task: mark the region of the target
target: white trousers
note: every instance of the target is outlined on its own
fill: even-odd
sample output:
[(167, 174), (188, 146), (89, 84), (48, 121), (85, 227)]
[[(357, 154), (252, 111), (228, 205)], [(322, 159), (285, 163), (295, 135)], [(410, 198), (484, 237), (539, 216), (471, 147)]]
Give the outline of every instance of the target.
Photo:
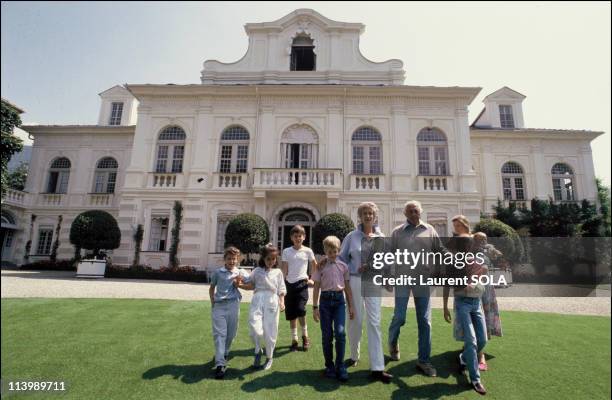
[(269, 291), (258, 291), (254, 293), (250, 307), (249, 316), (250, 334), (255, 346), (255, 353), (258, 353), (265, 346), (266, 357), (272, 359), (275, 346), (278, 334), (279, 317), (280, 311), (279, 302), (279, 298), (276, 293)]
[(380, 297), (362, 297), (361, 286), (361, 277), (357, 276), (350, 276), (350, 285), (352, 293), (354, 308), (354, 319), (347, 318), (348, 326), (348, 332), (351, 355), (351, 359), (355, 360), (359, 360), (360, 356), (360, 342), (362, 334), (362, 325), (365, 316), (368, 338), (368, 349), (371, 371), (383, 371), (385, 366), (382, 341), (381, 322), (381, 311), (382, 301)]

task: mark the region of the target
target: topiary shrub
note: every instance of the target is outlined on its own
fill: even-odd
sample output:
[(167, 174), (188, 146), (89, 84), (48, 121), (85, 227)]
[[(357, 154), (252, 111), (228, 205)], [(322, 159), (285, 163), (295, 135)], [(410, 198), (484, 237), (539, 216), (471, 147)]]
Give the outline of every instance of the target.
[(355, 226), (352, 220), (346, 215), (339, 213), (332, 213), (324, 216), (316, 223), (313, 229), (313, 251), (317, 254), (324, 254), (323, 244), (322, 243), (325, 237), (332, 235), (337, 237), (342, 241), (348, 233), (355, 229)]
[(474, 227), (473, 232), (482, 232), (491, 238), (500, 238), (491, 241), (503, 254), (506, 259), (513, 264), (521, 261), (524, 255), (524, 248), (519, 235), (512, 227), (496, 219), (490, 218), (483, 218)]
[(251, 213), (244, 213), (235, 216), (230, 220), (226, 229), (224, 246), (234, 246), (249, 257), (249, 254), (259, 252), (261, 247), (268, 243), (270, 238), (269, 228), (265, 220), (259, 215)]
[(93, 256), (97, 258), (100, 254), (100, 250), (111, 250), (119, 247), (121, 238), (121, 234), (116, 221), (112, 215), (104, 211), (98, 210), (91, 210), (81, 213), (76, 217), (71, 226), (69, 239), (72, 244), (77, 247), (93, 251)]

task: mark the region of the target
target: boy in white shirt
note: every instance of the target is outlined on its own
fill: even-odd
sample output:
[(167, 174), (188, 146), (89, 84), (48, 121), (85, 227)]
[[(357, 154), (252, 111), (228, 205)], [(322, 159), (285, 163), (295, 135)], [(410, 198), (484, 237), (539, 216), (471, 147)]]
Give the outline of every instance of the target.
[(290, 236), (293, 243), (292, 247), (285, 248), (282, 253), (282, 269), (286, 282), (287, 293), (285, 299), (285, 310), (286, 320), (290, 321), (292, 340), (291, 351), (298, 351), (297, 319), (302, 328), (303, 351), (307, 351), (310, 346), (310, 341), (308, 336), (307, 325), (305, 317), (306, 313), (306, 306), (309, 297), (308, 288), (314, 286), (314, 282), (310, 278), (310, 274), (316, 267), (316, 262), (314, 254), (312, 250), (302, 244), (305, 239), (305, 230), (303, 226), (299, 225), (295, 225), (290, 232)]

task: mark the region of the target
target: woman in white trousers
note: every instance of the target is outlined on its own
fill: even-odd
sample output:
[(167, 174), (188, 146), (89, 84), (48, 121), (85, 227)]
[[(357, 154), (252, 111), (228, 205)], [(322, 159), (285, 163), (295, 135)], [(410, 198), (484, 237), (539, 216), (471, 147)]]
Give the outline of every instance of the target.
[(351, 355), (351, 359), (347, 361), (347, 366), (355, 366), (360, 358), (360, 344), (362, 333), (363, 320), (365, 319), (368, 337), (368, 350), (372, 377), (385, 383), (390, 383), (392, 375), (384, 371), (384, 358), (381, 327), (381, 310), (382, 302), (380, 296), (362, 296), (362, 274), (365, 268), (365, 260), (362, 261), (362, 254), (369, 252), (375, 238), (384, 236), (376, 224), (378, 211), (378, 207), (373, 202), (363, 202), (358, 208), (358, 215), (360, 222), (358, 228), (351, 232), (344, 238), (339, 256), (349, 267), (351, 290), (353, 294), (354, 312), (354, 319), (348, 321), (348, 333)]

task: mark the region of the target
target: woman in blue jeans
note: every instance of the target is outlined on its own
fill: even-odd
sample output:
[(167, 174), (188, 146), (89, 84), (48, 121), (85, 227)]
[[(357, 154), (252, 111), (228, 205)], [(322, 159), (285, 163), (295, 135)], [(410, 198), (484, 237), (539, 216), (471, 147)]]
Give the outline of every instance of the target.
[[(468, 285), (467, 287), (454, 287), (454, 309), (458, 329), (462, 330), (464, 346), (463, 350), (459, 355), (459, 366), (467, 368), (472, 388), (478, 393), (482, 395), (486, 394), (486, 390), (481, 381), (478, 353), (484, 349), (487, 341), (487, 337), (485, 320), (481, 305), (481, 297), (485, 288), (481, 285)], [(457, 236), (451, 240), (448, 246), (449, 250), (456, 253), (463, 252), (474, 252), (475, 248), (470, 233), (469, 222), (466, 217), (459, 215), (452, 219), (454, 231)], [(450, 274), (476, 275), (480, 274), (480, 266), (476, 263), (469, 265), (465, 265), (459, 270), (451, 266)], [(449, 287), (444, 287), (443, 296), (444, 317), (447, 322), (452, 322), (451, 314), (448, 308)]]

